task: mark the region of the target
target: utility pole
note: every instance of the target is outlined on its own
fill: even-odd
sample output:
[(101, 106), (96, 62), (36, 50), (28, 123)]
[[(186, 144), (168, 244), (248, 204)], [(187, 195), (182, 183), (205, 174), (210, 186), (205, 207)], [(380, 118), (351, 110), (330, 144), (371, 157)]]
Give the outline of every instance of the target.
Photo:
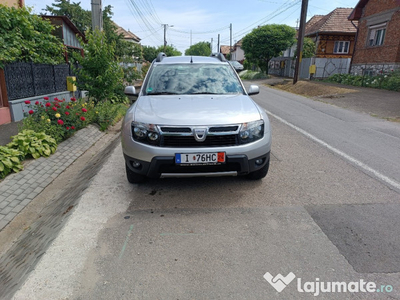
[(175, 25), (162, 24), (160, 25), (164, 26), (164, 53), (166, 50), (167, 43), (166, 36), (167, 27), (172, 27)]
[(232, 53), (232, 49), (233, 51), (232, 46), (232, 23), (230, 23), (230, 59), (232, 59), (231, 57)]
[(190, 46), (192, 46), (192, 30), (190, 30)]
[(218, 45), (217, 51), (219, 54), (220, 50), (220, 34), (218, 34), (218, 42), (217, 47)]
[(212, 54), (213, 52), (213, 38), (211, 38), (210, 48), (211, 52)]
[(293, 80), (293, 84), (296, 84), (298, 80), (299, 74), (299, 70), (302, 57), (303, 43), (305, 30), (305, 26), (307, 14), (308, 4), (308, 0), (302, 0), (301, 14), (299, 31), (298, 34), (297, 53), (297, 57), (295, 67), (295, 71)]
[(92, 30), (98, 29), (98, 30), (102, 31), (103, 29), (102, 7), (102, 1), (100, 0), (92, 0), (91, 5), (92, 26)]

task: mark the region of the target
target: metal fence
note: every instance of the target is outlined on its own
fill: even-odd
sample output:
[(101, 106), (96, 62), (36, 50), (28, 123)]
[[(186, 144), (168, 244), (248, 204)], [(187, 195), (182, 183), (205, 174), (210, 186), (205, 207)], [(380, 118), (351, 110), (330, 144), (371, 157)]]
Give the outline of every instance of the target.
[[(313, 77), (316, 78), (326, 78), (334, 74), (348, 74), (350, 67), (350, 58), (303, 58), (300, 64), (299, 74), (299, 78), (308, 79), (310, 78), (309, 68), (312, 64), (316, 66), (316, 72)], [(292, 58), (284, 57), (279, 57), (277, 58), (273, 58), (269, 63), (269, 74), (274, 75), (286, 77), (294, 77), (294, 68), (295, 62)]]
[(53, 65), (18, 62), (5, 65), (4, 70), (8, 99), (10, 101), (18, 99), (66, 91), (67, 89), (67, 82), (66, 77), (73, 75), (70, 66), (67, 64)]

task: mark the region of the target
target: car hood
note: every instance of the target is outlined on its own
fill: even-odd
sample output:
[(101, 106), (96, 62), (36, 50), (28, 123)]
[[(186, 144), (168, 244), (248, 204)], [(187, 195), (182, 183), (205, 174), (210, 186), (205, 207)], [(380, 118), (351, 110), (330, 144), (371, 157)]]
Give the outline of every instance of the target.
[(134, 117), (135, 121), (152, 124), (169, 125), (216, 125), (240, 123), (258, 120), (261, 118), (260, 113), (256, 105), (248, 95), (195, 95), (191, 96), (185, 95), (181, 96), (175, 95), (163, 95), (161, 96), (141, 96), (135, 104)]

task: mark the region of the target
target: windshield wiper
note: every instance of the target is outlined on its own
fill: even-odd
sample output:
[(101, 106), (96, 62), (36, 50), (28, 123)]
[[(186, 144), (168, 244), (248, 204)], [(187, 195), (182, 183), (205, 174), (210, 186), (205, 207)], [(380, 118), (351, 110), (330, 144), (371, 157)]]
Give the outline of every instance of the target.
[(178, 93), (168, 92), (150, 92), (152, 93), (147, 93), (147, 95), (178, 95)]
[(189, 94), (222, 94), (220, 93), (206, 92), (196, 92), (192, 93)]

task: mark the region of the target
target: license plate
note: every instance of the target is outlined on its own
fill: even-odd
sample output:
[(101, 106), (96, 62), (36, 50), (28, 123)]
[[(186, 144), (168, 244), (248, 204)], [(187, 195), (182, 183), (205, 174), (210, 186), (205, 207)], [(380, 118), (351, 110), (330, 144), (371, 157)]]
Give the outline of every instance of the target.
[(214, 153), (197, 153), (183, 154), (179, 153), (175, 154), (175, 160), (176, 164), (183, 165), (203, 165), (218, 164), (225, 163), (225, 152), (218, 152)]

